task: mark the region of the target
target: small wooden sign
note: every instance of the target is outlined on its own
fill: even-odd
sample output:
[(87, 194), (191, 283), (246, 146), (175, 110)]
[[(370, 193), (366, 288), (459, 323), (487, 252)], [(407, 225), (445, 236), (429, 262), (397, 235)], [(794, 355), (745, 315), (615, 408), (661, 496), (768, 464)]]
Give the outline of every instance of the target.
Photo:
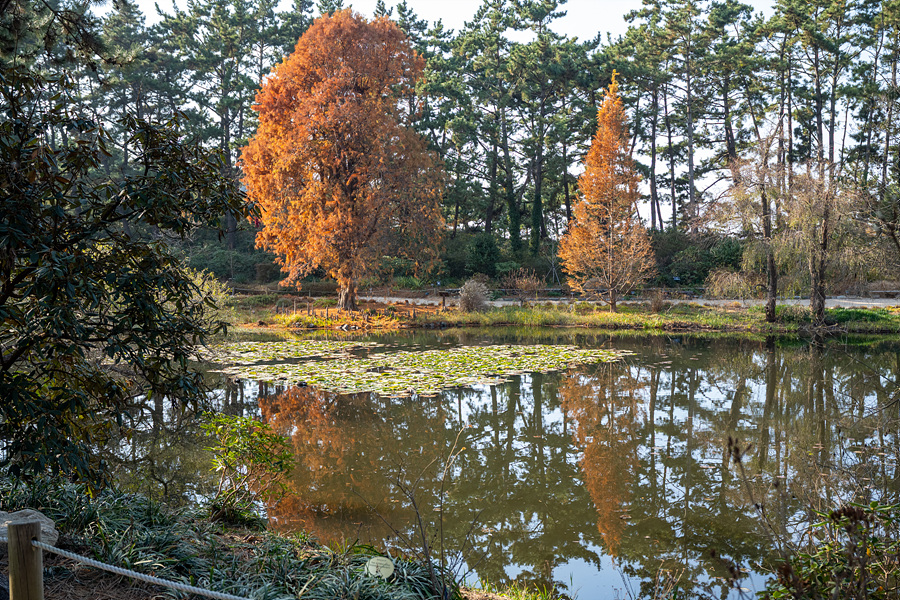
[(367, 562), (366, 567), (367, 572), (371, 575), (380, 577), (386, 579), (392, 575), (394, 571), (394, 566), (392, 562), (389, 558), (378, 556), (379, 557), (374, 557)]

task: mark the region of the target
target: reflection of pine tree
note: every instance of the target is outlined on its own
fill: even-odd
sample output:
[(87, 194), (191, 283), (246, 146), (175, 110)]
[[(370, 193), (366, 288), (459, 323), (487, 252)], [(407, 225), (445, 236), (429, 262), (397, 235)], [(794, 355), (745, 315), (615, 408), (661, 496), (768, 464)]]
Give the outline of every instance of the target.
[(602, 365), (591, 377), (570, 377), (560, 388), (564, 411), (576, 421), (575, 437), (577, 445), (584, 449), (581, 462), (585, 483), (597, 512), (597, 527), (603, 538), (607, 553), (616, 557), (621, 542), (631, 498), (631, 488), (639, 463), (637, 452), (641, 440), (637, 434), (640, 424), (637, 391), (644, 385), (632, 376), (627, 366), (615, 364)]
[[(579, 559), (600, 567), (599, 546), (613, 554), (626, 575), (651, 588), (660, 566), (682, 571), (686, 592), (723, 573), (709, 555), (710, 548), (745, 565), (763, 560), (769, 549), (741, 482), (723, 462), (725, 439), (732, 432), (754, 448), (743, 465), (751, 475), (749, 485), (777, 522), (798, 516), (799, 502), (772, 490), (772, 483), (787, 475), (791, 490), (804, 499), (823, 490), (822, 468), (833, 451), (842, 468), (824, 482), (833, 493), (852, 488), (853, 478), (870, 477), (875, 488), (896, 489), (896, 472), (876, 452), (899, 455), (897, 443), (863, 456), (840, 452), (842, 443), (891, 439), (891, 427), (871, 427), (882, 413), (865, 420), (865, 398), (890, 402), (890, 391), (882, 384), (896, 371), (897, 347), (858, 350), (874, 371), (860, 374), (846, 354), (817, 347), (787, 350), (753, 341), (732, 342), (685, 337), (674, 343), (669, 339), (617, 339), (616, 346), (639, 354), (627, 364), (599, 365), (566, 375), (522, 376), (490, 389), (453, 390), (433, 399), (392, 400), (365, 395), (336, 397), (304, 389), (259, 401), (265, 418), (283, 432), (291, 430), (307, 472), (296, 474), (291, 486), (297, 494), (271, 512), (279, 521), (299, 514), (297, 523), (327, 540), (389, 533), (375, 530), (380, 521), (361, 498), (373, 503), (397, 527), (415, 517), (390, 485), (402, 460), (408, 474), (416, 474), (451, 444), (460, 430), (470, 424), (472, 433), (444, 491), (444, 539), (447, 547), (463, 549), (480, 578), (506, 582), (505, 565), (519, 565), (518, 581), (550, 584), (559, 566)], [(420, 491), (429, 517), (442, 488), (434, 474), (422, 480)], [(580, 464), (572, 459), (583, 451)]]
[[(515, 578), (518, 583), (565, 589), (566, 581), (554, 581), (553, 574), (558, 567), (576, 559), (600, 566), (600, 559), (593, 547), (601, 545), (594, 525), (595, 515), (590, 508), (590, 498), (580, 481), (572, 456), (571, 424), (567, 416), (561, 421), (553, 418), (560, 410), (557, 376), (513, 377), (509, 383), (494, 387), (488, 397), (470, 394), (469, 424), (477, 431), (490, 432), (484, 437), (473, 441), (474, 449), (463, 456), (460, 463), (461, 478), (451, 497), (456, 514), (467, 514), (461, 509), (468, 506), (478, 517), (475, 539), (479, 547), (472, 556), (486, 555), (478, 562), (477, 573), (480, 578), (500, 583), (509, 581), (504, 568), (514, 563), (523, 569)], [(444, 525), (452, 542), (464, 543), (471, 520), (463, 518)]]

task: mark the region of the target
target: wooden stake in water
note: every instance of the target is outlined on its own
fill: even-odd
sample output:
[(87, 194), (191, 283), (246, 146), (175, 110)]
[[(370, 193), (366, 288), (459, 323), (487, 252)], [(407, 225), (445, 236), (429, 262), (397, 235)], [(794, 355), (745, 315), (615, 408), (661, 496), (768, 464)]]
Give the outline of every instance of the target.
[(9, 577), (10, 600), (43, 600), (43, 581), (42, 550), (31, 545), (32, 540), (40, 541), (41, 534), (40, 523), (36, 522), (27, 523), (10, 523), (8, 527)]

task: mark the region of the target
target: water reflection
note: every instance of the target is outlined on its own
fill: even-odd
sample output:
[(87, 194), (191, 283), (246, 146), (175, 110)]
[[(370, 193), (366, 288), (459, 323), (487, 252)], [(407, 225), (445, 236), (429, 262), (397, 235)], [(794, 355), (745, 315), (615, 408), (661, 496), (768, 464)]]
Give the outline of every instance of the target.
[[(616, 347), (636, 353), (623, 363), (593, 365), (564, 373), (521, 375), (502, 385), (449, 391), (432, 398), (388, 399), (365, 394), (334, 395), (307, 388), (283, 388), (248, 382), (222, 394), (229, 411), (258, 409), (263, 419), (291, 438), (300, 464), (290, 480), (291, 495), (270, 509), (270, 519), (277, 528), (310, 530), (324, 542), (361, 540), (413, 552), (427, 544), (438, 557), (441, 547), (466, 550), (462, 558), (476, 578), (555, 585), (583, 599), (610, 597), (610, 587), (622, 587), (621, 571), (635, 594), (649, 594), (662, 570), (680, 575), (682, 591), (727, 596), (729, 560), (753, 571), (770, 557), (779, 535), (787, 535), (817, 507), (832, 507), (844, 499), (898, 501), (898, 408), (892, 384), (900, 370), (900, 344), (894, 341), (793, 343), (689, 337), (615, 337), (553, 331), (538, 341)], [(385, 341), (425, 346), (485, 342), (469, 331), (465, 340), (446, 334)], [(729, 463), (728, 437), (753, 445), (739, 467)], [(489, 338), (491, 343), (531, 342), (510, 332)], [(453, 445), (466, 448), (451, 461)]]

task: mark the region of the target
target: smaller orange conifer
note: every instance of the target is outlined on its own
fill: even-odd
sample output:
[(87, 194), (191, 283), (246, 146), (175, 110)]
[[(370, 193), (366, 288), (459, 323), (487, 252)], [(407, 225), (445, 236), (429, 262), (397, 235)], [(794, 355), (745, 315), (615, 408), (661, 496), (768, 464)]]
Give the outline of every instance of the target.
[(616, 302), (646, 280), (654, 270), (650, 239), (637, 214), (638, 186), (640, 180), (628, 152), (627, 122), (615, 77), (615, 72), (598, 113), (598, 129), (586, 159), (585, 170), (579, 180), (580, 200), (573, 209), (573, 221), (560, 242), (559, 257), (572, 287), (582, 293), (595, 293), (616, 312)]

